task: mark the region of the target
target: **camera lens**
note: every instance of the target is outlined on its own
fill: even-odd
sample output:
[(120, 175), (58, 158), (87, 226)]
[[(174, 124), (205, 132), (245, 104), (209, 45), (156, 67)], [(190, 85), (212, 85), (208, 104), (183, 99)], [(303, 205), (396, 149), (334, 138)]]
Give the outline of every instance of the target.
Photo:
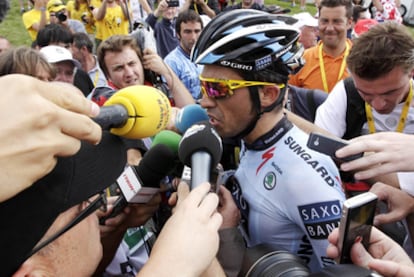
[(58, 12), (57, 14), (56, 12), (56, 16), (60, 22), (66, 21), (67, 20), (67, 16), (62, 12)]

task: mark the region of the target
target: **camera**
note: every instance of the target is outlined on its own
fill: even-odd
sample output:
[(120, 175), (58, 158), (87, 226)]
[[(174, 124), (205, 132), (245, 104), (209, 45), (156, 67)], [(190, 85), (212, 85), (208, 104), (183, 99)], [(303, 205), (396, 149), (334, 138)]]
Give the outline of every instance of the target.
[(285, 250), (279, 249), (273, 245), (265, 244), (260, 244), (247, 249), (243, 261), (241, 270), (238, 277), (328, 277), (332, 276), (341, 277), (355, 276), (362, 277), (380, 277), (382, 276), (368, 269), (351, 264), (341, 264), (331, 265), (322, 269), (320, 272), (314, 273), (310, 273), (310, 271), (304, 262), (301, 258)]
[(179, 0), (168, 0), (167, 3), (168, 3), (168, 7), (178, 7), (179, 5)]
[(57, 11), (55, 15), (57, 19), (61, 22), (63, 22), (67, 20), (67, 16), (65, 15), (63, 11), (59, 11), (58, 13)]

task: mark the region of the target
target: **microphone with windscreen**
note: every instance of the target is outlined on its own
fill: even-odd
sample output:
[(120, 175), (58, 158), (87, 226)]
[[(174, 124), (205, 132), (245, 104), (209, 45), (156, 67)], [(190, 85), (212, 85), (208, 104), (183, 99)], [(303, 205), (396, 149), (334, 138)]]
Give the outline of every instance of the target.
[(137, 85), (130, 86), (120, 90), (111, 96), (104, 104), (101, 108), (99, 115), (92, 119), (99, 124), (103, 130), (107, 130), (116, 135), (132, 139), (138, 139), (153, 136), (165, 128), (169, 121), (170, 112), (171, 108), (170, 103), (166, 95), (157, 89), (149, 86)]
[(220, 137), (207, 121), (203, 121), (195, 124), (189, 128), (187, 130), (184, 134), (179, 145), (178, 156), (183, 164), (191, 168), (191, 189), (193, 189), (203, 182), (209, 182), (211, 173), (215, 169), (221, 158), (222, 152), (222, 145)]
[(196, 104), (190, 104), (185, 106), (181, 109), (178, 112), (175, 119), (175, 126), (177, 129), (181, 134), (185, 133), (186, 130), (194, 124), (199, 122), (208, 120), (209, 118), (205, 109), (203, 109), (200, 105)]
[(100, 219), (100, 224), (103, 225), (106, 219), (113, 217), (120, 213), (129, 203), (147, 203), (152, 198), (154, 194), (158, 193), (160, 189), (160, 183), (162, 179), (166, 177), (173, 168), (175, 164), (176, 155), (168, 146), (161, 144), (157, 144), (146, 152), (143, 157), (138, 166), (128, 166), (118, 178), (117, 180), (117, 184), (121, 192), (121, 194), (113, 205), (113, 209), (109, 215)]

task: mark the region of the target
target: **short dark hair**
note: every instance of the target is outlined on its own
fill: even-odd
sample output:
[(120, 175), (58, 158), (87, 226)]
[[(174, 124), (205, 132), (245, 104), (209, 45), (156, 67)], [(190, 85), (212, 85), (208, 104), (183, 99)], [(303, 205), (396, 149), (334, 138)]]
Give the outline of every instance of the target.
[(47, 24), (44, 28), (40, 29), (37, 35), (36, 42), (36, 44), (40, 47), (44, 47), (49, 45), (53, 43), (63, 43), (72, 44), (73, 42), (73, 36), (70, 30), (60, 24)]
[(355, 41), (347, 59), (347, 65), (352, 74), (364, 79), (370, 80), (374, 80), (379, 78), (393, 70), (394, 68), (399, 67), (407, 73), (414, 69), (414, 39), (405, 26), (394, 22), (385, 22), (371, 27), (368, 31), (359, 36)]
[(179, 13), (176, 20), (175, 25), (176, 34), (178, 34), (179, 36), (181, 29), (181, 23), (194, 22), (199, 22), (201, 25), (202, 30), (203, 28), (203, 22), (199, 14), (193, 10), (189, 9)]
[(353, 5), (351, 1), (352, 0), (323, 0), (320, 2), (319, 9), (319, 14), (322, 8), (322, 7), (335, 8), (335, 7), (344, 6), (346, 9), (346, 17), (350, 19), (352, 18), (353, 9)]
[(353, 6), (353, 10), (352, 19), (355, 24), (358, 20), (360, 16), (360, 13), (363, 12), (367, 11), (368, 8), (363, 7), (359, 5), (355, 5)]
[(73, 45), (79, 49), (85, 46), (90, 54), (91, 53), (93, 52), (93, 43), (92, 41), (86, 33), (79, 32), (74, 34), (73, 35)]

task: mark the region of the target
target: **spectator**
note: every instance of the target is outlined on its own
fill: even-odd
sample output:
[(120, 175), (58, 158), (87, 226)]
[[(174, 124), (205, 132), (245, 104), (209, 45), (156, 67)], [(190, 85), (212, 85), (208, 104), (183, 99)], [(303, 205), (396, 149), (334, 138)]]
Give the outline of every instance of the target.
[(50, 23), (55, 24), (60, 24), (64, 26), (70, 30), (73, 33), (79, 32), (86, 33), (85, 27), (84, 26), (81, 21), (69, 18), (68, 13), (66, 7), (61, 0), (49, 0), (49, 1), (47, 5), (47, 11), (48, 9), (50, 19)]
[[(364, 134), (380, 131), (394, 131), (408, 133), (414, 133), (414, 124), (406, 118), (414, 111), (411, 106), (412, 90), (412, 80), (414, 69), (414, 61), (412, 57), (412, 50), (414, 46), (414, 40), (403, 26), (393, 23), (382, 23), (374, 26), (368, 31), (359, 37), (350, 53), (347, 61), (349, 70), (353, 76), (350, 83), (343, 81), (339, 82), (327, 99), (318, 109), (315, 124), (327, 130), (336, 136), (348, 139)], [(352, 115), (348, 114), (347, 110), (352, 110)]]
[(390, 21), (394, 21), (401, 24), (402, 22), (402, 17), (398, 9), (401, 5), (400, 0), (372, 0), (372, 2), (376, 10), (374, 17), (378, 22)]
[(58, 46), (54, 45), (50, 45), (42, 48), (40, 52), (49, 63), (53, 66), (56, 73), (55, 80), (72, 84), (74, 83), (74, 77), (77, 69), (81, 68), (80, 64), (77, 60), (73, 59), (71, 52), (65, 48)]
[(19, 0), (20, 9), (20, 13), (23, 14), (25, 12), (30, 10), (31, 8), (32, 10), (32, 5), (31, 1), (27, 0), (27, 5), (26, 9), (24, 3), (26, 1), (22, 0)]
[(96, 27), (95, 26), (95, 21), (92, 12), (92, 10), (100, 5), (100, 0), (93, 0), (89, 1), (85, 0), (69, 0), (66, 4), (66, 8), (70, 19), (71, 18), (77, 20), (83, 23), (84, 27), (92, 42), (94, 42), (95, 32)]
[[(345, 197), (338, 177), (339, 173), (333, 161), (323, 155), (308, 149), (306, 145), (308, 136), (295, 126), (284, 116), (283, 107), (289, 73), (293, 73), (301, 68), (301, 45), (297, 43), (299, 32), (294, 28), (282, 24), (273, 24), (279, 17), (264, 12), (249, 10), (235, 10), (216, 16), (204, 29), (193, 51), (193, 61), (204, 66), (200, 77), (203, 95), (201, 102), (202, 107), (206, 108), (212, 125), (222, 138), (242, 138), (244, 151), (240, 153), (241, 158), (240, 163), (229, 186), (242, 215), (241, 227), (249, 247), (266, 242), (304, 258), (312, 271), (317, 271), (334, 260), (325, 259), (328, 235), (332, 226), (338, 226), (340, 213), (321, 214), (321, 210), (339, 211)], [(302, 174), (296, 174), (299, 168)], [(312, 211), (318, 213), (311, 216)]]
[[(143, 85), (145, 80), (144, 69), (149, 70), (153, 70), (165, 78), (173, 96), (175, 102), (178, 106), (194, 103), (191, 95), (170, 68), (164, 64), (161, 58), (156, 54), (147, 49), (144, 51), (144, 56), (133, 38), (129, 36), (115, 35), (102, 42), (98, 50), (98, 60), (108, 80), (108, 84), (115, 90), (134, 85)], [(154, 199), (150, 202), (146, 204), (132, 204), (128, 205), (129, 213), (125, 212), (118, 216), (105, 222), (105, 237), (102, 241), (106, 249), (104, 258), (97, 270), (96, 274), (100, 274), (105, 271), (109, 274), (124, 274), (128, 273), (136, 274), (146, 261), (148, 257), (148, 251), (146, 248), (152, 239), (154, 234), (142, 226), (153, 216), (161, 200), (159, 193)], [(139, 145), (137, 141), (128, 141), (127, 159), (129, 164), (137, 164), (142, 156), (143, 147)], [(134, 241), (134, 246), (131, 251), (128, 244), (122, 239), (127, 231), (133, 233)], [(92, 99), (100, 99), (103, 103), (106, 97), (100, 94), (96, 89), (92, 95)], [(120, 267), (121, 264), (125, 266)]]
[(300, 35), (299, 41), (304, 47), (306, 49), (316, 46), (318, 41), (318, 20), (312, 16), (307, 12), (302, 12), (304, 13), (294, 14), (293, 17), (299, 20), (298, 21), (298, 22), (293, 25), (301, 30)]
[(10, 48), (11, 47), (11, 43), (10, 42), (6, 37), (0, 36), (0, 53), (1, 53), (6, 50)]
[(191, 51), (197, 40), (203, 28), (203, 22), (198, 14), (191, 10), (180, 12), (177, 18), (175, 27), (177, 36), (179, 40), (179, 45), (165, 57), (164, 61), (168, 64), (182, 82), (191, 93), (192, 97), (196, 100), (201, 99), (201, 90), (199, 76), (202, 70), (202, 66), (194, 64), (190, 59)]
[(44, 81), (53, 81), (56, 76), (55, 70), (47, 60), (35, 50), (26, 46), (21, 46), (19, 47), (10, 49), (4, 52), (0, 56), (0, 76), (2, 76), (15, 73), (28, 75)]
[(160, 0), (158, 7), (153, 11), (155, 12), (149, 14), (145, 21), (153, 28), (156, 41), (157, 49), (157, 53), (163, 58), (175, 48), (180, 43), (176, 35), (175, 25), (176, 19), (177, 7), (168, 7), (168, 0)]
[(97, 56), (93, 54), (93, 42), (87, 34), (81, 33), (75, 33), (73, 36), (73, 43), (71, 48), (74, 58), (79, 61), (83, 70), (88, 73), (90, 78), (93, 83), (94, 87), (107, 86), (107, 81), (105, 75), (101, 69), (98, 62)]
[[(37, 47), (40, 48), (50, 45), (55, 45), (63, 47), (69, 50), (72, 48), (73, 36), (70, 31), (66, 28), (59, 24), (49, 24), (39, 32), (37, 39)], [(82, 91), (85, 96), (89, 94), (93, 90), (94, 86), (87, 73), (80, 68), (76, 70), (73, 84)]]
[(211, 19), (215, 17), (220, 11), (218, 1), (216, 0), (206, 0), (208, 1), (202, 0), (185, 0), (184, 4), (180, 7), (180, 12), (188, 9), (192, 9), (193, 10), (202, 16), (204, 15)]
[(108, 0), (102, 0), (102, 4), (98, 7), (94, 7), (92, 12), (94, 17), (96, 21), (95, 24), (96, 28), (95, 39), (96, 47), (99, 47), (100, 42), (108, 38), (113, 35), (124, 35), (128, 34), (129, 30), (129, 16), (126, 5), (124, 1)]
[(330, 92), (337, 82), (349, 76), (346, 64), (346, 59), (349, 53), (351, 46), (351, 41), (347, 39), (347, 30), (351, 27), (352, 7), (350, 0), (322, 0), (319, 7), (319, 33), (320, 39), (319, 44), (306, 50), (303, 56), (306, 61), (305, 65), (300, 72), (290, 77), (289, 84), (310, 89), (320, 89), (328, 93)]
[(253, 0), (242, 0), (241, 2), (233, 5), (228, 6), (223, 9), (223, 11), (226, 11), (236, 9), (251, 9), (262, 10), (264, 6), (257, 3)]
[(113, 36), (105, 41), (105, 43), (97, 50), (98, 61), (107, 78), (109, 83), (114, 89), (118, 89), (133, 85), (143, 85), (144, 81), (151, 82), (151, 80), (145, 80), (145, 71), (151, 71), (163, 77), (168, 87), (167, 93), (171, 96), (176, 106), (180, 108), (188, 104), (195, 103), (191, 95), (175, 74), (163, 61), (157, 54), (148, 49), (141, 50), (137, 45), (135, 41), (132, 37), (119, 35), (120, 36)]
[(35, 41), (38, 31), (42, 29), (45, 25), (49, 23), (49, 15), (47, 11), (46, 6), (49, 0), (30, 0), (33, 4), (33, 9), (30, 10), (22, 15), (23, 24), (26, 30), (27, 30), (32, 41)]

